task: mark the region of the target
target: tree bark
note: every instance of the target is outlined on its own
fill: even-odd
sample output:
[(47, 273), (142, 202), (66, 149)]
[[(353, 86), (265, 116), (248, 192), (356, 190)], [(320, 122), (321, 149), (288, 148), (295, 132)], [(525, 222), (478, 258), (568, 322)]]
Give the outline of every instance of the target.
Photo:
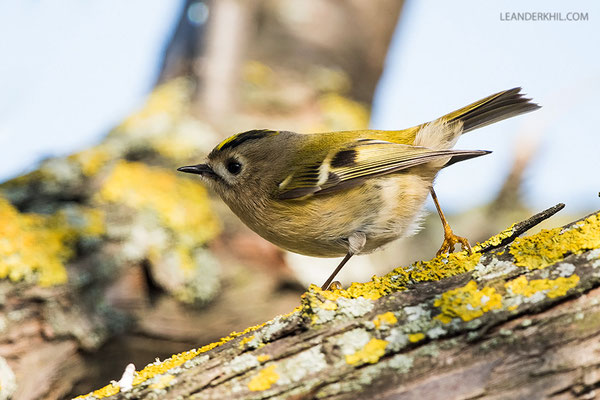
[(475, 254), (458, 253), (398, 269), (364, 284), (353, 284), (347, 290), (323, 291), (314, 286), (302, 296), (299, 309), (241, 333), (234, 333), (217, 343), (174, 356), (161, 363), (156, 363), (133, 375), (133, 389), (119, 393), (119, 386), (110, 384), (87, 398), (169, 399), (182, 398), (207, 399), (349, 399), (366, 398), (389, 399), (554, 399), (595, 398), (600, 391), (600, 212), (568, 225), (526, 237), (517, 236), (561, 208), (557, 206), (521, 224), (517, 224), (474, 248)]

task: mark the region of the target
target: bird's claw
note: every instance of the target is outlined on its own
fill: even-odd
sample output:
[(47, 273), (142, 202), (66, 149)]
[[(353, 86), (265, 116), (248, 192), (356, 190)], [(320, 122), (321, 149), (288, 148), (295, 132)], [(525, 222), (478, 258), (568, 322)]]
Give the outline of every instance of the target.
[(460, 243), (462, 250), (466, 250), (470, 254), (472, 254), (472, 249), (467, 239), (463, 237), (458, 236), (453, 233), (452, 230), (446, 230), (444, 240), (439, 250), (437, 251), (436, 256), (438, 256), (442, 254), (447, 253), (453, 252), (456, 244)]

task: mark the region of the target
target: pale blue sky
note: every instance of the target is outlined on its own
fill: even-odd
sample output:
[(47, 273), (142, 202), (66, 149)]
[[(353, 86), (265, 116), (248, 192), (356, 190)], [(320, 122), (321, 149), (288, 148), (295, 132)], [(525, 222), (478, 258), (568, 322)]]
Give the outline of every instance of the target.
[(44, 0), (0, 1), (0, 181), (35, 168), (41, 158), (72, 153), (96, 142), (142, 102), (155, 81), (159, 66), (159, 61), (182, 3), (181, 1), (145, 0), (72, 0), (56, 1)]
[[(518, 138), (540, 143), (539, 151), (525, 178), (526, 198), (533, 207), (541, 208), (563, 201), (574, 211), (600, 209), (600, 132), (600, 54), (600, 3), (589, 1), (496, 1), (462, 0), (449, 2), (408, 0), (394, 39), (373, 107), (372, 126), (376, 128), (398, 129), (429, 120), (499, 90), (520, 86), (544, 108), (538, 111), (473, 132), (460, 139), (457, 148), (494, 150), (491, 155), (456, 165), (442, 172), (437, 183), (438, 194), (448, 211), (462, 210), (480, 204), (493, 196), (511, 163)], [(106, 132), (142, 102), (155, 80), (162, 52), (172, 31), (182, 1), (142, 0), (66, 0), (61, 2), (28, 0), (18, 2), (0, 1), (0, 181), (34, 168), (42, 157), (68, 154), (98, 142)], [(500, 13), (517, 11), (588, 12), (588, 22), (500, 22)]]
[[(451, 2), (437, 1), (408, 1), (392, 43), (384, 74), (379, 84), (373, 108), (372, 127), (382, 129), (398, 129), (430, 120), (500, 90), (521, 86), (543, 109), (469, 133), (459, 140), (456, 148), (493, 150), (492, 154), (452, 166), (440, 174), (436, 186), (439, 198), (449, 210), (463, 210), (492, 199), (506, 175), (514, 157), (515, 146), (539, 142), (538, 152), (526, 174), (525, 193), (528, 203), (535, 208), (543, 208), (564, 201), (571, 211), (596, 210), (600, 205), (600, 67), (600, 2), (584, 1), (497, 1), (460, 0)], [(562, 12), (564, 17), (570, 11), (588, 12), (589, 22), (500, 21), (500, 12)]]

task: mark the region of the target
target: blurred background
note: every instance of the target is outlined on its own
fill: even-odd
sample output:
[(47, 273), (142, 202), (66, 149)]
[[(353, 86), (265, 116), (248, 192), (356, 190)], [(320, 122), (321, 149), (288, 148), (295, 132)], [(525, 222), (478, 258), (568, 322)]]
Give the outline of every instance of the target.
[[(29, 1), (0, 3), (0, 266), (0, 399), (66, 398), (92, 390), (119, 378), (127, 363), (134, 362), (138, 370), (155, 359), (200, 346), (294, 308), (307, 285), (324, 281), (339, 260), (310, 258), (284, 253), (245, 228), (215, 195), (205, 190), (196, 178), (175, 173), (175, 167), (200, 162), (216, 143), (234, 133), (259, 128), (312, 132), (353, 129), (401, 129), (425, 122), (500, 90), (521, 86), (543, 109), (464, 135), (456, 148), (493, 150), (493, 154), (453, 166), (439, 173), (436, 192), (454, 230), (474, 243), (561, 201), (568, 207), (547, 223), (553, 227), (599, 209), (600, 55), (600, 4), (587, 1), (484, 2), (463, 0), (453, 2), (293, 0), (65, 1)], [(430, 200), (423, 231), (372, 255), (353, 258), (338, 278), (346, 285), (434, 255), (443, 240), (441, 225)]]

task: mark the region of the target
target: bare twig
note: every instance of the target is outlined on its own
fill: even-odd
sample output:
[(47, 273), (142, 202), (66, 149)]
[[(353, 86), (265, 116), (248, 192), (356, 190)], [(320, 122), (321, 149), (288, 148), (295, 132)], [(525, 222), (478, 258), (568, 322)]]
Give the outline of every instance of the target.
[(487, 252), (506, 245), (512, 242), (519, 236), (540, 223), (554, 215), (565, 207), (565, 203), (558, 203), (558, 204), (543, 211), (525, 220), (514, 225), (510, 234), (506, 237), (502, 239), (499, 243), (486, 246), (480, 252)]

